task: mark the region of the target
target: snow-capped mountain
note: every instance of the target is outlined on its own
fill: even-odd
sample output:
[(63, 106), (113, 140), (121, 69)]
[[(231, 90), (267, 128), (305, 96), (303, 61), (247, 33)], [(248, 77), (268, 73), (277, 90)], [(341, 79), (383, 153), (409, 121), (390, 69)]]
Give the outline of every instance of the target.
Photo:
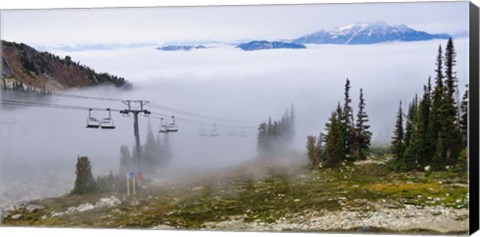
[(445, 39), (451, 36), (447, 34), (432, 34), (422, 31), (418, 31), (414, 29), (410, 28), (405, 25), (389, 25), (384, 22), (371, 22), (367, 23), (355, 23), (343, 26), (341, 26), (329, 31), (322, 30), (315, 33), (303, 36), (292, 41), (295, 43), (306, 44), (370, 44), (391, 41), (417, 41), (437, 39)]

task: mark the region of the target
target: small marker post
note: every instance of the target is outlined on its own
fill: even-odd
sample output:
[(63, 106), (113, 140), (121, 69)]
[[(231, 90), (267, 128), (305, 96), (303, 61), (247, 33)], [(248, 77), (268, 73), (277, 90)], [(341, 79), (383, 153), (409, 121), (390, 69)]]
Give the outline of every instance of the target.
[(135, 176), (132, 181), (133, 186), (132, 184), (133, 188), (133, 195), (137, 194), (136, 193), (136, 189), (135, 178)]
[(130, 195), (129, 181), (128, 177), (126, 182), (127, 186), (127, 197), (131, 196)]

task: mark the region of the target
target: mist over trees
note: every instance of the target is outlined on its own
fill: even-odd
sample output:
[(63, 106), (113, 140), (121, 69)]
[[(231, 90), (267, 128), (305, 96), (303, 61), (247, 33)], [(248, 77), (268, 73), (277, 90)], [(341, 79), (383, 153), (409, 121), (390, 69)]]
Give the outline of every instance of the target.
[(395, 131), (391, 144), (391, 151), (394, 156), (394, 163), (395, 169), (404, 171), (415, 170), (421, 170), (428, 166), (434, 170), (444, 170), (457, 165), (461, 167), (467, 167), (459, 161), (467, 159), (461, 157), (461, 153), (466, 154), (466, 140), (468, 100), (468, 90), (465, 94), (461, 103), (459, 97), (458, 81), (454, 67), (456, 64), (456, 54), (452, 38), (447, 41), (445, 53), (443, 53), (441, 45), (439, 46), (436, 60), (435, 79), (435, 85), (432, 90), (430, 79), (424, 87), (424, 92), (420, 99), (415, 95), (414, 99), (410, 102), (407, 116), (402, 112), (401, 103), (397, 115)]
[(370, 145), (372, 134), (369, 130), (370, 126), (368, 116), (365, 110), (366, 104), (364, 96), (363, 89), (360, 90), (357, 119), (354, 119), (354, 112), (351, 105), (352, 101), (350, 97), (350, 88), (351, 90), (350, 80), (347, 78), (345, 83), (343, 108), (339, 101), (336, 108), (332, 113), (328, 121), (325, 126), (326, 133), (320, 133), (319, 137), (307, 136), (307, 154), (309, 159), (313, 165), (321, 164), (327, 167), (334, 167), (343, 162), (349, 162), (357, 160), (363, 160), (367, 158), (368, 152)]
[[(162, 135), (159, 133), (155, 136), (149, 120), (147, 133), (145, 141), (140, 150), (142, 171), (143, 172), (148, 175), (154, 174), (158, 170), (167, 166), (172, 158), (172, 154), (170, 148), (169, 136), (167, 132), (162, 139)], [(122, 145), (120, 148), (120, 164), (119, 175), (125, 175), (130, 171), (136, 170), (137, 160), (136, 149), (134, 145), (131, 154), (127, 145)]]
[(260, 124), (258, 129), (257, 144), (257, 152), (259, 156), (265, 156), (278, 154), (289, 150), (292, 146), (294, 135), (295, 117), (294, 106), (291, 104), (290, 109), (286, 109), (283, 115), (280, 120), (271, 121), (273, 120), (269, 116), (268, 123), (264, 122)]

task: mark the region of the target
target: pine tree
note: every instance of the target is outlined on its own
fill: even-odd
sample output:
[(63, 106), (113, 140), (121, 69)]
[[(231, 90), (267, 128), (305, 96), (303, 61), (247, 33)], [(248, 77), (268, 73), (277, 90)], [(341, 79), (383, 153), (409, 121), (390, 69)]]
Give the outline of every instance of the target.
[(346, 160), (345, 145), (346, 138), (345, 127), (342, 123), (344, 119), (343, 111), (339, 103), (337, 108), (332, 114), (330, 118), (328, 123), (326, 124), (327, 130), (326, 143), (325, 145), (326, 157), (327, 155), (325, 165), (328, 167), (334, 167)]
[(395, 160), (396, 168), (399, 169), (404, 166), (403, 154), (404, 152), (404, 145), (403, 143), (404, 139), (403, 118), (402, 106), (402, 102), (400, 100), (400, 104), (399, 109), (397, 113), (397, 119), (395, 125), (395, 127), (394, 136), (392, 137), (391, 148), (390, 147), (391, 152), (394, 156)]
[(307, 136), (307, 142), (306, 146), (307, 150), (307, 154), (308, 158), (313, 166), (317, 165), (318, 163), (317, 153), (316, 148), (316, 137), (314, 136)]
[(406, 117), (406, 127), (404, 135), (404, 142), (403, 140), (404, 147), (404, 151), (403, 158), (404, 164), (403, 169), (410, 170), (418, 168), (418, 154), (417, 147), (418, 149), (417, 138), (417, 115), (418, 99), (416, 95), (415, 98), (410, 104), (408, 114)]
[(129, 152), (128, 146), (124, 145), (123, 144), (120, 148), (120, 155), (121, 153), (120, 160), (120, 168), (119, 175), (122, 177), (128, 173), (132, 168), (132, 160), (130, 154), (130, 150)]
[(431, 164), (432, 151), (428, 134), (428, 130), (430, 121), (429, 120), (431, 103), (430, 96), (431, 91), (430, 78), (429, 78), (427, 86), (424, 86), (424, 93), (418, 107), (417, 115), (416, 132), (415, 137), (416, 135), (417, 147), (416, 149), (417, 153), (417, 160), (421, 168)]
[[(445, 53), (445, 62), (444, 60), (445, 68), (445, 81), (446, 91), (447, 93), (446, 98), (450, 98), (454, 100), (456, 85), (457, 82), (456, 73), (453, 68), (456, 64), (456, 54), (452, 38), (449, 38), (449, 39), (446, 46)], [(455, 104), (455, 101), (451, 102)]]
[(345, 83), (344, 94), (344, 99), (343, 112), (341, 113), (343, 116), (341, 122), (343, 128), (344, 126), (345, 130), (345, 135), (344, 135), (346, 139), (345, 142), (345, 154), (352, 160), (355, 158), (351, 155), (354, 153), (354, 144), (356, 139), (356, 135), (354, 127), (354, 123), (353, 110), (351, 106), (352, 101), (350, 97), (349, 92), (350, 88), (351, 88), (349, 79), (347, 78)]
[(263, 122), (259, 125), (257, 139), (257, 153), (262, 156), (263, 155), (264, 155), (268, 152), (267, 147), (267, 124)]
[[(443, 65), (442, 50), (440, 45), (439, 47), (436, 65), (437, 67), (435, 71), (436, 73), (436, 84), (433, 90), (432, 99), (432, 104), (430, 114), (429, 133), (428, 138), (431, 142), (432, 160), (432, 166), (435, 169), (440, 169), (445, 166), (445, 155), (443, 149), (443, 139), (441, 131), (445, 128), (444, 116), (445, 114), (445, 90), (443, 82), (444, 77), (443, 70)], [(437, 150), (441, 148), (441, 150)]]
[(372, 133), (369, 131), (370, 125), (367, 124), (369, 120), (366, 112), (365, 111), (365, 101), (362, 87), (360, 90), (359, 106), (359, 110), (357, 116), (355, 131), (355, 139), (354, 143), (355, 151), (355, 155), (356, 159), (365, 160), (366, 158), (366, 152), (370, 145)]
[(324, 140), (325, 135), (321, 133), (320, 133), (317, 139), (316, 150), (316, 154), (318, 161), (318, 163), (323, 162), (325, 159), (324, 152), (324, 148), (323, 144), (325, 139)]
[(466, 85), (467, 89), (464, 94), (462, 98), (461, 107), (460, 123), (460, 127), (462, 135), (462, 142), (464, 147), (468, 146), (467, 145), (468, 122), (468, 96), (469, 94), (468, 89), (468, 85)]
[(161, 157), (163, 157), (162, 159), (164, 164), (167, 164), (172, 160), (173, 156), (172, 151), (171, 153), (170, 140), (168, 133), (164, 135)]
[(150, 120), (148, 123), (147, 134), (146, 138), (145, 143), (142, 148), (142, 155), (143, 163), (145, 168), (144, 172), (148, 173), (152, 173), (156, 171), (158, 169), (159, 163), (158, 158), (159, 154), (156, 153), (156, 144), (151, 125)]
[(462, 144), (461, 141), (461, 134), (459, 126), (460, 125), (456, 101), (455, 99), (457, 84), (456, 71), (455, 73), (454, 67), (456, 64), (456, 54), (452, 39), (450, 38), (447, 43), (445, 53), (445, 86), (446, 88), (444, 98), (444, 126), (442, 130), (444, 145), (445, 163), (448, 165), (452, 165), (456, 164), (458, 157), (460, 153)]
[(88, 158), (89, 157), (78, 157), (77, 159), (76, 170), (76, 178), (75, 182), (74, 187), (70, 194), (84, 194), (96, 192), (98, 188), (94, 178), (91, 171), (91, 164)]

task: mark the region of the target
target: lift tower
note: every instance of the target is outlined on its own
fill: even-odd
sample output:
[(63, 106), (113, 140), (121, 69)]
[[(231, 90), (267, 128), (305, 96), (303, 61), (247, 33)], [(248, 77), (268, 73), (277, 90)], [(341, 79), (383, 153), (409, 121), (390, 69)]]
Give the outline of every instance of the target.
[[(140, 143), (139, 126), (138, 114), (142, 113), (146, 116), (147, 116), (152, 113), (142, 107), (146, 104), (150, 102), (147, 101), (139, 100), (124, 100), (126, 101), (122, 101), (122, 103), (126, 104), (128, 108), (120, 111), (121, 114), (123, 114), (127, 115), (131, 113), (133, 114), (134, 118), (134, 133), (136, 146), (137, 166), (137, 172), (141, 172), (141, 147)], [(141, 109), (133, 109), (132, 104), (135, 104), (133, 103), (139, 104), (140, 108)]]

